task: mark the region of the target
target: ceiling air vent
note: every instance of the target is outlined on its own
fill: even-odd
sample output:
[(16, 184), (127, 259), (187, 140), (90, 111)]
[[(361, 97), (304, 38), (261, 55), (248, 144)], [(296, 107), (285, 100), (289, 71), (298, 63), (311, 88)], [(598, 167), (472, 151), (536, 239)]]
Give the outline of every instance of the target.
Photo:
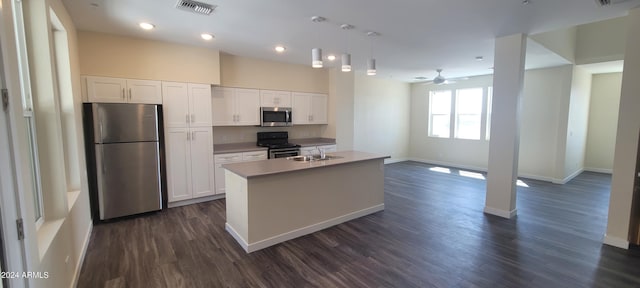
[(183, 10), (197, 13), (207, 15), (209, 15), (215, 10), (216, 6), (214, 5), (209, 4), (190, 0), (178, 0), (177, 5), (176, 3), (176, 8)]
[(608, 6), (614, 4), (620, 3), (628, 1), (629, 0), (595, 0), (596, 3), (601, 6)]

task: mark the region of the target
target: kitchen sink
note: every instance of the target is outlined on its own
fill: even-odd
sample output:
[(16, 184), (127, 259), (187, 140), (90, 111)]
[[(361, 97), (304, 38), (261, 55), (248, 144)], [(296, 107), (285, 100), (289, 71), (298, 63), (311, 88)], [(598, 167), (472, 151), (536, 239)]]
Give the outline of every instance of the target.
[(325, 155), (324, 159), (319, 155), (301, 155), (299, 156), (287, 157), (286, 159), (290, 160), (303, 162), (314, 161), (319, 161), (335, 159), (344, 158), (341, 156), (329, 155)]

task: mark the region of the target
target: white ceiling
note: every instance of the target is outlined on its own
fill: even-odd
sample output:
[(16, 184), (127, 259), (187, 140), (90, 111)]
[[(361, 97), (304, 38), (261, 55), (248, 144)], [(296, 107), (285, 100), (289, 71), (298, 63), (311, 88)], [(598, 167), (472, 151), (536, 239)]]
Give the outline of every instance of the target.
[(579, 65), (581, 68), (586, 69), (589, 73), (594, 74), (612, 73), (619, 72), (623, 72), (623, 66), (624, 62), (623, 60), (619, 60), (617, 61), (613, 61), (597, 63), (589, 64)]
[[(520, 0), (451, 0), (437, 1), (415, 0), (321, 0), (199, 0), (219, 7), (209, 17), (175, 9), (176, 0), (63, 0), (78, 30), (95, 31), (209, 47), (232, 54), (284, 62), (310, 65), (311, 48), (322, 48), (325, 56), (331, 53), (339, 55), (346, 49), (352, 54), (352, 63), (355, 70), (364, 71), (372, 45), (366, 31), (375, 31), (382, 34), (373, 41), (373, 53), (377, 61), (378, 76), (413, 82), (415, 76), (436, 77), (435, 69), (442, 68), (445, 77), (459, 77), (488, 74), (492, 73), (494, 41), (496, 37), (519, 33), (534, 34), (625, 15), (627, 10), (640, 4), (640, 0), (632, 0), (606, 7), (599, 7), (594, 0), (531, 0), (526, 5)], [(566, 61), (535, 42), (529, 45), (527, 64), (529, 68), (559, 65)], [(142, 31), (136, 24), (144, 20), (157, 25), (153, 31)], [(208, 43), (198, 36), (204, 32), (214, 34), (216, 38)], [(310, 22), (310, 17), (315, 15), (326, 17), (328, 21), (321, 23)], [(278, 43), (288, 48), (284, 54), (276, 54), (273, 49)], [(354, 30), (341, 30), (340, 25), (346, 23), (354, 25)], [(475, 56), (483, 56), (485, 61), (476, 61)], [(325, 66), (333, 67), (339, 64), (326, 62)]]

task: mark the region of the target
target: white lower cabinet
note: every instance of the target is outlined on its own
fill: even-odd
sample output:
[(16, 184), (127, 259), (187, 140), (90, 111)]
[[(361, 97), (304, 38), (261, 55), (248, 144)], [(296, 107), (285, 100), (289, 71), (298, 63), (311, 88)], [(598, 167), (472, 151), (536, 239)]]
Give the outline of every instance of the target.
[(326, 153), (336, 152), (337, 150), (337, 145), (333, 144), (329, 145), (325, 145), (311, 146), (301, 147), (300, 150), (300, 155), (306, 156), (307, 155), (315, 155), (319, 154), (319, 152), (318, 148), (322, 150)]
[(165, 136), (167, 149), (167, 183), (168, 201), (173, 202), (213, 195), (215, 194), (214, 175), (213, 143), (212, 138), (212, 127), (197, 127), (195, 128), (168, 128)]
[(253, 151), (249, 152), (231, 153), (219, 154), (215, 155), (215, 189), (217, 194), (225, 193), (225, 169), (221, 167), (223, 164), (254, 161), (263, 160), (268, 159), (267, 151)]

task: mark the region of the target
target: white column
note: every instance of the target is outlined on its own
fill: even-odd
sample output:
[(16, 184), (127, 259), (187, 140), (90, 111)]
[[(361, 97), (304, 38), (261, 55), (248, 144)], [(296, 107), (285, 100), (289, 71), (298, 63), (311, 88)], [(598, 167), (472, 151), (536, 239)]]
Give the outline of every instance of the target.
[(635, 177), (636, 161), (638, 152), (640, 124), (640, 39), (640, 7), (630, 11), (627, 17), (628, 32), (624, 60), (624, 64), (616, 142), (613, 168), (607, 230), (604, 240), (605, 244), (627, 249), (629, 244), (629, 230)]
[(520, 106), (523, 88), (526, 47), (526, 34), (515, 34), (496, 39), (495, 46), (493, 90), (491, 127), (487, 182), (486, 205), (483, 212), (510, 219), (516, 215), (516, 186), (519, 150)]

